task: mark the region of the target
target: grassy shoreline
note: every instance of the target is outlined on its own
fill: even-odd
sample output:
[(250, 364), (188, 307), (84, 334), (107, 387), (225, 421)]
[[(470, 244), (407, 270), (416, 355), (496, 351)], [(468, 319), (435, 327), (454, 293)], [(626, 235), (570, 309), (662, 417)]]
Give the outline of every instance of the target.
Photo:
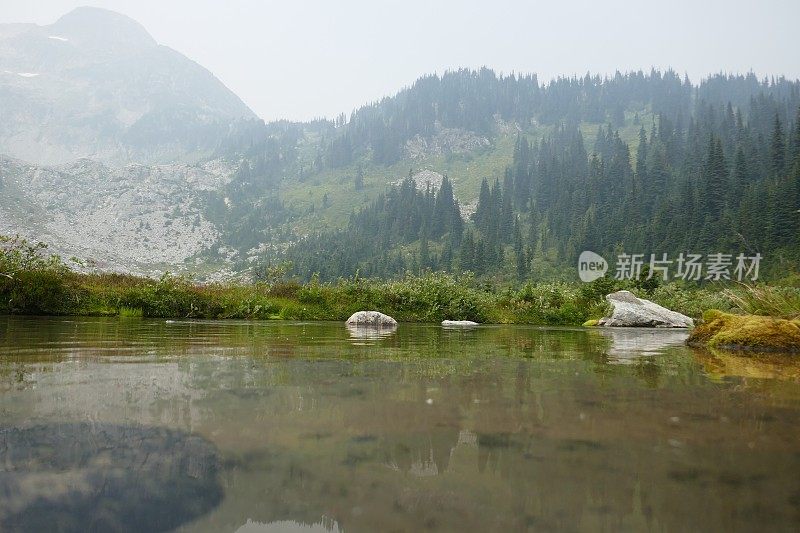
[(402, 322), (439, 322), (446, 319), (491, 323), (578, 326), (605, 315), (608, 310), (604, 295), (621, 288), (630, 289), (642, 296), (683, 313), (698, 317), (708, 307), (729, 309), (730, 303), (719, 292), (668, 285), (656, 289), (650, 293), (612, 279), (602, 279), (590, 284), (555, 282), (528, 283), (518, 287), (494, 287), (478, 281), (471, 274), (453, 275), (440, 272), (406, 276), (397, 280), (343, 279), (333, 283), (312, 282), (301, 284), (292, 280), (282, 280), (271, 283), (235, 284), (198, 284), (185, 277), (166, 275), (157, 280), (127, 275), (107, 273), (77, 273), (64, 268), (19, 269), (11, 278), (0, 279), (0, 314), (95, 316), (130, 316), (175, 318), (282, 320), (346, 320), (353, 312), (361, 310), (379, 310)]
[(31, 245), (24, 241), (5, 237), (0, 244), (0, 314), (72, 316), (107, 316), (173, 318), (278, 320), (320, 320), (343, 321), (358, 310), (378, 310), (400, 321), (437, 323), (443, 320), (470, 320), (482, 323), (578, 326), (607, 315), (609, 308), (604, 296), (623, 288), (675, 311), (700, 319), (706, 311), (713, 309), (727, 313), (759, 315), (793, 319), (800, 317), (800, 287), (760, 285), (756, 287), (700, 287), (677, 283), (658, 284), (648, 280), (617, 280), (606, 277), (590, 283), (547, 281), (511, 286), (494, 285), (469, 273), (457, 275), (440, 272), (429, 272), (418, 275), (408, 273), (400, 279), (391, 280), (351, 278), (324, 284), (315, 279), (305, 283), (279, 277), (268, 282), (199, 284), (187, 277), (165, 274), (159, 279), (112, 273), (82, 273), (72, 270), (57, 256), (46, 256), (44, 245)]
[(343, 321), (357, 310), (374, 309), (390, 315), (402, 322), (438, 322), (445, 319), (461, 319), (487, 323), (518, 323), (564, 325), (580, 325), (591, 312), (602, 313), (602, 298), (566, 284), (552, 283), (499, 292), (480, 287), (471, 276), (454, 276), (438, 273), (407, 277), (393, 281), (351, 279), (330, 283), (313, 282), (301, 284), (289, 279), (272, 283), (238, 284), (198, 284), (187, 278), (167, 275), (158, 280), (118, 274), (83, 274), (66, 271), (62, 272), (29, 270), (17, 272), (13, 280), (0, 280), (0, 314), (103, 316), (130, 316), (174, 318), (281, 320), (326, 320)]
[[(419, 276), (409, 275), (394, 281), (351, 279), (330, 283), (284, 281), (252, 284), (197, 284), (186, 278), (167, 275), (158, 280), (117, 274), (84, 274), (63, 270), (22, 270), (13, 277), (0, 280), (0, 315), (105, 316), (190, 319), (305, 320), (344, 321), (357, 310), (379, 310), (402, 322), (438, 323), (443, 320), (471, 320), (482, 323), (575, 326), (587, 325), (609, 311), (604, 295), (626, 284), (609, 279), (581, 285), (558, 282), (527, 284), (521, 287), (498, 289), (479, 284), (471, 275), (458, 276), (442, 273), (430, 273)], [(741, 301), (749, 291), (712, 291), (673, 285), (661, 286), (650, 292), (628, 286), (641, 296), (700, 320), (689, 336), (689, 345), (749, 352), (800, 353), (800, 320), (764, 315), (764, 301), (758, 300), (759, 314), (748, 314)], [(784, 292), (779, 288), (759, 288), (761, 292), (772, 295)]]

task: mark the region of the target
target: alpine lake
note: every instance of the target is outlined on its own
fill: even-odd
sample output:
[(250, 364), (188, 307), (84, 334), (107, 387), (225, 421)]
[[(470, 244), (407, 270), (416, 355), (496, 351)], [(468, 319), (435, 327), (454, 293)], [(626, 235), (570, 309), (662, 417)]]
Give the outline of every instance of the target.
[(400, 324), (395, 331), (348, 329), (344, 324), (320, 322), (175, 321), (133, 318), (72, 318), (0, 317), (0, 531), (388, 532), (393, 531), (796, 531), (800, 528), (800, 360), (706, 351), (685, 347), (686, 332), (672, 330), (485, 326), (448, 330), (438, 325)]

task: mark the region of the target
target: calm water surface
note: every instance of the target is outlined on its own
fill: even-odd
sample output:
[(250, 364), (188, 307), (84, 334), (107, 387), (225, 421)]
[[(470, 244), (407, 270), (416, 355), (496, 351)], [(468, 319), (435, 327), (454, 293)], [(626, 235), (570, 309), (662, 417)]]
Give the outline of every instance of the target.
[(685, 333), (665, 331), (544, 329), (527, 327), (482, 327), (464, 332), (404, 323), (394, 334), (377, 337), (329, 323), (269, 323), (0, 317), (0, 531), (102, 531), (106, 530), (244, 532), (301, 531), (797, 531), (800, 527), (800, 364), (778, 358), (756, 359), (690, 350), (682, 345)]

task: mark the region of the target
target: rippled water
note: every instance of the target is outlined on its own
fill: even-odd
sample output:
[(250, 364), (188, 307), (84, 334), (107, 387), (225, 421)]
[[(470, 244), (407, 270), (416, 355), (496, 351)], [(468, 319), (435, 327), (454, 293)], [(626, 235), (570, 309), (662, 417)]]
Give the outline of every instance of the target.
[(170, 530), (197, 531), (515, 531), (519, 530), (600, 531), (796, 531), (800, 525), (800, 364), (788, 358), (757, 359), (691, 350), (682, 345), (686, 333), (667, 331), (548, 329), (525, 327), (482, 327), (467, 331), (403, 324), (392, 334), (377, 336), (330, 323), (177, 322), (133, 319), (57, 319), (0, 317), (0, 531)]

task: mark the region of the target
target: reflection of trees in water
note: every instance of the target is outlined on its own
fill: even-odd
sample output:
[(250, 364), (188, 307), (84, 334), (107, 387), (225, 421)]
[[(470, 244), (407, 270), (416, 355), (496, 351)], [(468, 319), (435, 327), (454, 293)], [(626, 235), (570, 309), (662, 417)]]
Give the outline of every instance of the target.
[(304, 323), (273, 321), (209, 321), (101, 318), (80, 317), (65, 319), (13, 317), (0, 317), (0, 350), (12, 356), (23, 350), (27, 361), (60, 361), (75, 355), (91, 358), (107, 355), (154, 355), (171, 357), (214, 352), (258, 358), (271, 356), (328, 358), (349, 355), (384, 358), (387, 349), (401, 351), (404, 357), (445, 357), (452, 358), (496, 355), (592, 359), (598, 355), (605, 342), (583, 330), (550, 330), (527, 327), (486, 327), (469, 330), (448, 330), (435, 325), (401, 324), (393, 335), (391, 330), (380, 330), (376, 337), (374, 330), (356, 330), (354, 337), (365, 337), (377, 341), (369, 346), (347, 346), (342, 342), (351, 338), (351, 331), (341, 323)]
[[(232, 500), (238, 495), (253, 498), (246, 512), (262, 521), (291, 520), (311, 524), (324, 512), (346, 530), (392, 530), (391, 524), (404, 530), (421, 530), (434, 524), (454, 530), (589, 530), (640, 531), (653, 529), (670, 531), (705, 530), (755, 530), (759, 525), (772, 526), (791, 524), (797, 508), (790, 503), (800, 492), (793, 474), (800, 465), (798, 457), (722, 447), (674, 448), (665, 442), (660, 449), (649, 440), (639, 438), (629, 442), (582, 434), (562, 438), (541, 433), (471, 432), (429, 428), (428, 433), (375, 435), (366, 434), (349, 440), (343, 448), (335, 436), (321, 438), (322, 445), (314, 450), (280, 449), (231, 478), (238, 486), (228, 488)], [(245, 477), (245, 471), (262, 473)]]
[(322, 516), (317, 522), (311, 523), (304, 523), (291, 520), (280, 520), (268, 523), (254, 521), (248, 518), (245, 524), (236, 529), (235, 533), (341, 533), (338, 523), (334, 520), (328, 517)]
[(0, 529), (10, 531), (168, 531), (215, 508), (222, 498), (222, 489), (217, 476), (217, 452), (213, 445), (202, 438), (171, 429), (82, 423), (64, 423), (34, 426), (30, 428), (0, 428), (0, 493), (4, 496), (0, 512)]
[[(490, 327), (468, 332), (445, 332), (434, 326), (401, 326), (396, 334), (367, 346), (353, 346), (344, 325), (218, 324), (153, 325), (137, 342), (139, 351), (170, 356), (170, 364), (128, 365), (127, 378), (138, 369), (137, 390), (151, 390), (158, 371), (160, 395), (114, 396), (119, 369), (109, 364), (92, 366), (98, 382), (41, 380), (38, 391), (26, 389), (3, 406), (18, 420), (24, 419), (26, 400), (36, 416), (93, 412), (109, 417), (128, 416), (187, 425), (212, 439), (225, 453), (219, 478), (227, 496), (220, 506), (190, 526), (211, 531), (234, 530), (247, 517), (266, 523), (285, 520), (311, 525), (328, 515), (344, 530), (420, 530), (428, 528), (487, 530), (696, 530), (700, 523), (707, 529), (756, 529), (797, 523), (800, 459), (795, 452), (800, 420), (796, 410), (796, 387), (786, 389), (785, 404), (771, 404), (774, 382), (732, 390), (744, 380), (709, 382), (687, 348), (677, 347), (636, 359), (630, 366), (608, 364), (611, 340), (591, 331)], [(98, 339), (124, 351), (132, 340), (107, 324), (82, 334), (82, 325), (62, 326), (73, 340), (99, 346)], [(213, 482), (171, 486), (173, 519), (192, 512), (181, 510), (185, 500), (207, 492), (205, 508), (213, 507)], [(24, 500), (2, 516), (30, 516), (38, 508), (16, 480), (13, 488)], [(89, 471), (106, 460), (107, 448), (70, 460)], [(155, 487), (175, 477), (175, 462), (164, 458), (165, 475), (152, 480)], [(46, 484), (44, 493), (64, 500), (63, 482)], [(103, 474), (79, 475), (76, 487), (92, 486)], [(144, 458), (129, 449), (117, 461), (136, 464)], [(140, 430), (119, 430), (128, 449)], [(69, 445), (69, 431), (55, 441), (44, 439), (46, 446)], [(182, 357), (221, 353), (232, 357)], [(79, 439), (77, 448), (98, 448)], [(87, 488), (73, 494), (78, 504)], [(127, 506), (144, 504), (129, 496)], [(102, 437), (99, 442), (113, 443), (120, 439)], [(95, 407), (102, 397), (109, 405)]]
[(459, 440), (459, 430), (452, 428), (441, 428), (431, 432), (410, 434), (394, 433), (382, 437), (378, 445), (381, 451), (381, 456), (384, 463), (400, 472), (409, 473), (419, 477), (423, 477), (442, 474), (447, 471), (451, 455)]
[[(790, 500), (800, 494), (800, 484), (791, 473), (800, 469), (800, 458), (791, 452), (791, 439), (798, 435), (790, 423), (782, 428), (787, 446), (755, 452), (747, 448), (747, 441), (760, 442), (764, 423), (758, 415), (765, 405), (731, 408), (726, 391), (708, 383), (695, 383), (688, 389), (684, 374), (663, 376), (675, 386), (655, 390), (632, 379), (631, 369), (617, 368), (601, 381), (578, 361), (566, 367), (558, 380), (533, 362), (502, 360), (477, 365), (480, 371), (429, 379), (406, 369), (384, 382), (358, 381), (365, 401), (359, 404), (341, 397), (342, 420), (347, 432), (366, 436), (349, 444), (342, 464), (360, 483), (369, 480), (376, 462), (393, 467), (399, 475), (380, 487), (395, 498), (385, 503), (378, 495), (367, 495), (368, 501), (389, 514), (403, 515), (416, 527), (423, 528), (428, 519), (450, 513), (450, 519), (477, 529), (526, 528), (572, 530), (590, 529), (621, 530), (691, 530), (704, 523), (708, 530), (756, 528), (760, 524), (789, 524), (798, 508)], [(456, 501), (429, 498), (430, 483), (439, 482), (439, 498), (456, 480), (468, 496)], [(470, 509), (491, 503), (492, 513), (475, 516)], [(367, 521), (350, 519), (365, 529), (375, 526)], [(689, 368), (692, 360), (684, 354), (680, 364)], [(412, 481), (419, 476), (433, 479), (423, 484)], [(725, 409), (727, 421), (720, 423), (720, 409)], [(435, 400), (428, 406), (423, 400), (428, 394)], [(672, 361), (669, 371), (684, 368)]]
[[(259, 361), (274, 358), (336, 359), (342, 357), (354, 357), (364, 361), (371, 359), (400, 361), (421, 373), (436, 377), (437, 373), (470, 373), (482, 361), (499, 356), (554, 362), (558, 360), (579, 360), (601, 365), (597, 370), (606, 371), (610, 340), (595, 331), (576, 329), (556, 330), (522, 326), (502, 326), (463, 330), (449, 330), (433, 325), (403, 324), (395, 330), (369, 330), (352, 332), (340, 323), (253, 322), (237, 321), (169, 321), (154, 319), (82, 318), (63, 319), (6, 317), (0, 319), (0, 349), (6, 356), (0, 362), (0, 379), (7, 388), (27, 381), (31, 363), (44, 363), (37, 371), (47, 371), (46, 363), (56, 363), (77, 358), (99, 360), (108, 355), (131, 357), (144, 356), (184, 360), (193, 355), (214, 354)], [(438, 362), (445, 359), (450, 361), (443, 365)]]

